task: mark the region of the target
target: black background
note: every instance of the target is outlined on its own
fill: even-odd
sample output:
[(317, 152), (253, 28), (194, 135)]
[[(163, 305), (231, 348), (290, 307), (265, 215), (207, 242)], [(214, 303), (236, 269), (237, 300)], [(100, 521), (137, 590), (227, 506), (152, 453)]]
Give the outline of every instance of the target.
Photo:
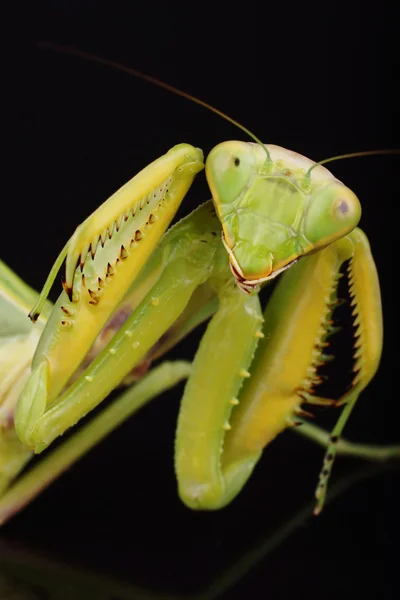
[[(383, 2), (371, 9), (364, 2), (219, 4), (52, 2), (36, 4), (36, 12), (22, 10), (6, 56), (3, 95), (8, 102), (3, 114), (3, 185), (0, 248), (2, 258), (30, 284), (39, 289), (54, 259), (77, 224), (132, 175), (175, 144), (184, 141), (202, 147), (206, 154), (218, 141), (246, 138), (240, 131), (204, 109), (143, 82), (98, 65), (37, 48), (35, 42), (44, 40), (79, 48), (137, 68), (201, 98), (233, 116), (265, 141), (293, 149), (315, 160), (345, 152), (400, 146), (395, 130), (398, 101), (394, 88), (399, 66), (390, 41), (392, 16)], [(96, 584), (83, 590), (83, 577), (92, 575), (106, 598), (140, 597), (144, 589), (174, 598), (196, 594), (205, 598), (289, 598), (306, 595), (311, 599), (395, 597), (394, 575), (390, 567), (398, 549), (396, 521), (399, 491), (398, 470), (383, 471), (356, 484), (331, 503), (319, 519), (309, 518), (270, 554), (255, 553), (311, 501), (322, 456), (321, 451), (289, 431), (270, 445), (250, 482), (233, 505), (217, 513), (192, 513), (178, 501), (173, 468), (173, 443), (181, 386), (150, 405), (71, 469), (1, 531), (0, 550), (5, 574), (11, 563), (20, 565), (9, 581), (29, 597), (21, 565), (31, 561), (39, 579), (34, 592), (37, 598), (77, 597), (102, 598)], [(331, 171), (357, 193), (363, 205), (362, 227), (370, 238), (381, 281), (385, 323), (385, 347), (379, 372), (363, 396), (345, 432), (349, 438), (374, 443), (399, 440), (396, 420), (397, 316), (395, 310), (398, 158), (376, 157), (336, 162)], [(199, 175), (178, 216), (182, 216), (209, 197), (203, 175)], [(334, 481), (363, 470), (363, 463), (340, 459), (335, 468)], [(192, 358), (201, 335), (197, 332), (173, 351), (175, 357)], [(125, 582), (130, 595), (109, 591), (110, 582)], [(60, 578), (56, 587), (46, 592), (51, 572)], [(225, 594), (210, 590), (200, 595), (218, 581)], [(243, 560), (254, 566), (248, 573), (241, 575)], [(224, 583), (229, 568), (232, 583)]]

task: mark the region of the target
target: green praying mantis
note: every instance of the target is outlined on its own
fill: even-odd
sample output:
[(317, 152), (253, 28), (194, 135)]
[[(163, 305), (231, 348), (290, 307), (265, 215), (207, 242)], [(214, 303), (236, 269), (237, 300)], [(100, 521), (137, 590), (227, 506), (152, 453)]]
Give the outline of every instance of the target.
[[(176, 430), (175, 465), (180, 498), (190, 509), (220, 509), (231, 502), (247, 482), (267, 445), (282, 431), (301, 422), (300, 430), (327, 448), (316, 492), (316, 515), (322, 510), (335, 454), (340, 452), (381, 459), (400, 456), (400, 447), (376, 448), (345, 443), (340, 436), (359, 396), (379, 367), (383, 337), (382, 312), (378, 276), (367, 238), (358, 225), (362, 210), (357, 196), (322, 165), (332, 159), (316, 163), (292, 151), (264, 143), (226, 116), (252, 137), (253, 142), (230, 141), (217, 144), (204, 162), (202, 150), (189, 144), (178, 144), (137, 174), (80, 224), (57, 258), (40, 295), (29, 288), (4, 263), (0, 263), (0, 523), (6, 521), (64, 469), (142, 405), (183, 378), (187, 378)], [(337, 288), (343, 265), (348, 265), (350, 295), (355, 329), (353, 382), (339, 399), (318, 396), (319, 368), (330, 358), (325, 349), (335, 331), (331, 317), (337, 303)], [(29, 472), (17, 477), (34, 454), (42, 451), (94, 409), (118, 386), (129, 387), (114, 403)], [(152, 364), (192, 330), (205, 321), (210, 321), (192, 364), (182, 362), (161, 364), (145, 374)], [(204, 169), (212, 198), (173, 226), (169, 226), (197, 174)], [(303, 420), (305, 405), (343, 407), (331, 435)], [(259, 290), (277, 276), (281, 276), (264, 311), (260, 305)], [(61, 293), (53, 306), (47, 297), (60, 269), (64, 270)]]

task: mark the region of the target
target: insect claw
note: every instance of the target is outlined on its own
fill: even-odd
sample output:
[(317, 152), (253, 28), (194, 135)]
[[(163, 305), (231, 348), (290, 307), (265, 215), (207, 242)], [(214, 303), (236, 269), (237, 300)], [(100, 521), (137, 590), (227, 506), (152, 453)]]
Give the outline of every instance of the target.
[(97, 305), (99, 301), (99, 297), (97, 294), (97, 293), (90, 289), (88, 289), (89, 294), (91, 298), (92, 299), (88, 302), (93, 305)]
[(312, 418), (316, 417), (311, 412), (303, 410), (301, 407), (298, 407), (294, 409), (294, 411), (295, 415), (303, 417)]
[(315, 346), (316, 349), (319, 350), (326, 347), (330, 346), (330, 342), (326, 341), (319, 341)]
[(67, 284), (66, 283), (64, 276), (62, 279), (62, 286), (69, 299), (72, 303), (73, 300), (72, 293), (72, 288), (69, 288)]
[(123, 218), (123, 215), (121, 215), (115, 222), (115, 227), (117, 232), (118, 232), (121, 226)]
[(108, 231), (107, 229), (101, 233), (100, 236), (100, 241), (103, 248), (105, 243), (105, 242), (107, 238), (107, 231)]
[(90, 253), (91, 253), (92, 261), (95, 257), (95, 256), (99, 242), (100, 238), (98, 238), (96, 242), (92, 242), (89, 247)]
[(295, 421), (289, 417), (286, 419), (287, 425), (287, 426), (296, 427), (302, 425), (302, 421)]
[(322, 353), (320, 357), (321, 360), (321, 364), (324, 364), (329, 362), (335, 359), (335, 356), (332, 354), (326, 354)]
[(342, 298), (337, 298), (335, 302), (334, 303), (335, 308), (342, 306), (347, 303), (346, 299)]
[(79, 264), (82, 272), (86, 259), (90, 247), (90, 243), (83, 248), (83, 249), (79, 257)]

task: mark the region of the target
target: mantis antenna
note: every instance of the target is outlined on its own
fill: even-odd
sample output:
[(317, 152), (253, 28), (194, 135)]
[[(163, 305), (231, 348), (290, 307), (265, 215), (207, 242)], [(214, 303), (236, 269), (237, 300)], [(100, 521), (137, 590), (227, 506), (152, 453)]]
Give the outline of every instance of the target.
[(306, 174), (306, 178), (310, 180), (310, 176), (313, 169), (320, 165), (323, 165), (337, 160), (350, 158), (370, 156), (381, 155), (395, 155), (400, 154), (400, 149), (377, 149), (379, 150), (362, 151), (350, 153), (339, 155), (322, 160), (312, 165), (308, 170)]
[(265, 144), (248, 129), (244, 126), (223, 112), (204, 101), (182, 90), (149, 75), (145, 74), (138, 70), (108, 59), (103, 58), (96, 55), (72, 48), (48, 42), (39, 42), (38, 46), (43, 49), (48, 49), (57, 52), (77, 57), (85, 60), (94, 62), (123, 72), (162, 88), (170, 92), (193, 102), (203, 107), (216, 114), (240, 129), (250, 137), (258, 144), (262, 147), (266, 154), (267, 158), (267, 163), (272, 162), (270, 153)]
[[(270, 152), (264, 143), (248, 129), (240, 123), (223, 112), (204, 101), (182, 90), (131, 67), (128, 67), (117, 62), (93, 54), (69, 47), (49, 42), (38, 42), (39, 47), (46, 50), (51, 50), (68, 55), (74, 56), (82, 59), (100, 64), (128, 74), (162, 88), (174, 94), (184, 98), (201, 106), (216, 114), (240, 129), (262, 147), (266, 154), (267, 159), (267, 163), (272, 162)], [(312, 170), (318, 166), (341, 159), (379, 155), (393, 155), (400, 154), (400, 149), (379, 149), (377, 150), (363, 151), (339, 155), (321, 160), (310, 167), (306, 174), (306, 180), (310, 180)]]
[[(189, 100), (203, 107), (216, 114), (240, 129), (262, 147), (266, 155), (266, 164), (273, 162), (268, 149), (253, 133), (241, 124), (221, 111), (206, 102), (156, 78), (145, 74), (135, 69), (105, 58), (73, 48), (48, 42), (38, 42), (38, 47), (44, 49), (53, 51), (76, 57), (103, 65), (128, 74), (162, 88), (174, 94)], [(59, 255), (48, 277), (35, 305), (29, 314), (30, 321), (35, 322), (38, 318), (45, 302), (55, 277), (61, 266), (68, 252), (68, 241)]]

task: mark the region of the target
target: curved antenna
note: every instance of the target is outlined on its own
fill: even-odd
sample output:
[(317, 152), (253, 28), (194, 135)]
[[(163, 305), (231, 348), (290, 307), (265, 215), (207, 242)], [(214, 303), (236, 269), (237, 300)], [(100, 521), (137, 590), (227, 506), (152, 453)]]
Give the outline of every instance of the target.
[(267, 158), (267, 162), (271, 162), (271, 157), (268, 148), (249, 130), (237, 121), (211, 105), (200, 99), (187, 93), (152, 76), (145, 74), (138, 70), (121, 64), (117, 62), (89, 53), (80, 50), (49, 42), (38, 42), (38, 46), (43, 49), (50, 50), (83, 59), (89, 61), (97, 63), (128, 74), (169, 91), (169, 92), (191, 101), (203, 107), (216, 114), (240, 129), (250, 137), (258, 144), (262, 147), (266, 154)]
[(322, 160), (312, 165), (308, 170), (305, 176), (309, 181), (312, 170), (318, 166), (326, 164), (337, 160), (350, 158), (370, 156), (379, 155), (395, 155), (400, 154), (400, 149), (377, 149), (379, 150), (362, 151), (350, 153), (339, 155)]

